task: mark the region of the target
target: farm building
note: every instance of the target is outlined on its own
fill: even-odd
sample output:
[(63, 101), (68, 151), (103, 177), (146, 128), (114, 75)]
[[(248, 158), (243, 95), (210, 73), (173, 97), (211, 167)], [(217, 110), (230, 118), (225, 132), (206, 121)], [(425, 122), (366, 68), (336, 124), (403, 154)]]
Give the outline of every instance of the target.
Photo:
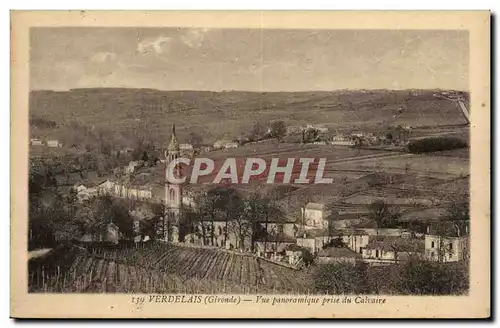
[(373, 264), (388, 264), (395, 263), (406, 260), (411, 256), (424, 256), (425, 248), (424, 240), (420, 239), (395, 237), (391, 236), (373, 236), (368, 244), (362, 251), (362, 255), (363, 261)]
[(350, 263), (354, 264), (361, 259), (361, 255), (347, 248), (343, 247), (327, 247), (329, 248), (322, 249), (318, 252), (316, 260), (317, 264), (340, 263)]

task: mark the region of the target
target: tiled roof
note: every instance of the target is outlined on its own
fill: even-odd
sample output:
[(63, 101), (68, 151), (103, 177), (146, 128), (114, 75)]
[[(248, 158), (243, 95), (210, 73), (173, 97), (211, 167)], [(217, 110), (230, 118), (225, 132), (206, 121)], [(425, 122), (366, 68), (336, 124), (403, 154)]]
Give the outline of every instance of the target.
[(319, 257), (329, 257), (344, 258), (348, 257), (355, 258), (359, 258), (362, 256), (361, 255), (347, 248), (343, 247), (328, 247), (330, 248), (323, 249), (319, 251), (318, 256)]
[(365, 248), (368, 250), (374, 250), (391, 251), (396, 250), (400, 252), (423, 252), (425, 248), (424, 241), (425, 240), (412, 238), (407, 239), (399, 237), (389, 236), (374, 236), (374, 237)]

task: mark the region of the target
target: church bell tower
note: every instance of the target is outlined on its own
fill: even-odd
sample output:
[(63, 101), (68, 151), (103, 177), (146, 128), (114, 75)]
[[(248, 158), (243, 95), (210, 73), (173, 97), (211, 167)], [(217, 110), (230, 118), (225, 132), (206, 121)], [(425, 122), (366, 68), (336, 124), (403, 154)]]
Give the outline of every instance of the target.
[[(175, 132), (175, 124), (172, 127), (172, 134), (171, 139), (165, 152), (165, 194), (164, 203), (166, 211), (166, 214), (164, 218), (164, 237), (165, 241), (178, 242), (179, 236), (179, 223), (182, 204), (182, 185), (180, 184), (172, 183), (168, 178), (167, 166), (173, 161), (180, 157), (180, 147)], [(180, 176), (181, 170), (180, 166), (177, 166), (174, 170), (174, 174), (178, 177)]]

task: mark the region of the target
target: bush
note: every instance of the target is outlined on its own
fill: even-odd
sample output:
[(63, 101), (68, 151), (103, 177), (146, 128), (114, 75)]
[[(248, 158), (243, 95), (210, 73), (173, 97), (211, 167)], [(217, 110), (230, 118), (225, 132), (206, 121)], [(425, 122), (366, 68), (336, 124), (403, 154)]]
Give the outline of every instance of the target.
[(314, 285), (316, 292), (323, 294), (360, 294), (369, 293), (366, 264), (338, 263), (319, 265), (314, 275)]
[(399, 293), (405, 294), (442, 295), (463, 294), (469, 289), (469, 278), (467, 262), (450, 263), (428, 262), (415, 259), (408, 262), (402, 266), (399, 277), (399, 281), (396, 287)]
[(434, 137), (432, 138), (428, 138), (416, 140), (411, 141), (408, 145), (408, 151), (412, 153), (423, 153), (464, 148), (468, 147), (467, 142), (459, 138), (449, 137)]
[(453, 295), (466, 294), (469, 288), (469, 277), (468, 262), (441, 263), (424, 261), (419, 258), (415, 258), (397, 265), (379, 266), (368, 266), (363, 263), (356, 264), (346, 263), (335, 263), (318, 266), (314, 274), (314, 285), (316, 293), (325, 294), (382, 294), (405, 295)]

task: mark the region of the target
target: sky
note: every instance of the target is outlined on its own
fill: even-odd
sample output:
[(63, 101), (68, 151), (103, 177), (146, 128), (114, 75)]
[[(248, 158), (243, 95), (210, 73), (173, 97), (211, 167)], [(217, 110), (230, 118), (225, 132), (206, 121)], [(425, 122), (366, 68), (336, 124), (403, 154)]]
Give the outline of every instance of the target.
[(113, 28), (66, 27), (62, 28), (32, 28), (30, 35), (30, 89), (66, 90), (74, 88), (105, 87), (150, 88), (165, 90), (208, 90), (212, 91), (233, 90), (264, 91), (328, 91), (340, 89), (445, 89), (468, 90), (469, 68), (468, 31), (394, 30), (288, 30), (252, 29), (163, 28)]

